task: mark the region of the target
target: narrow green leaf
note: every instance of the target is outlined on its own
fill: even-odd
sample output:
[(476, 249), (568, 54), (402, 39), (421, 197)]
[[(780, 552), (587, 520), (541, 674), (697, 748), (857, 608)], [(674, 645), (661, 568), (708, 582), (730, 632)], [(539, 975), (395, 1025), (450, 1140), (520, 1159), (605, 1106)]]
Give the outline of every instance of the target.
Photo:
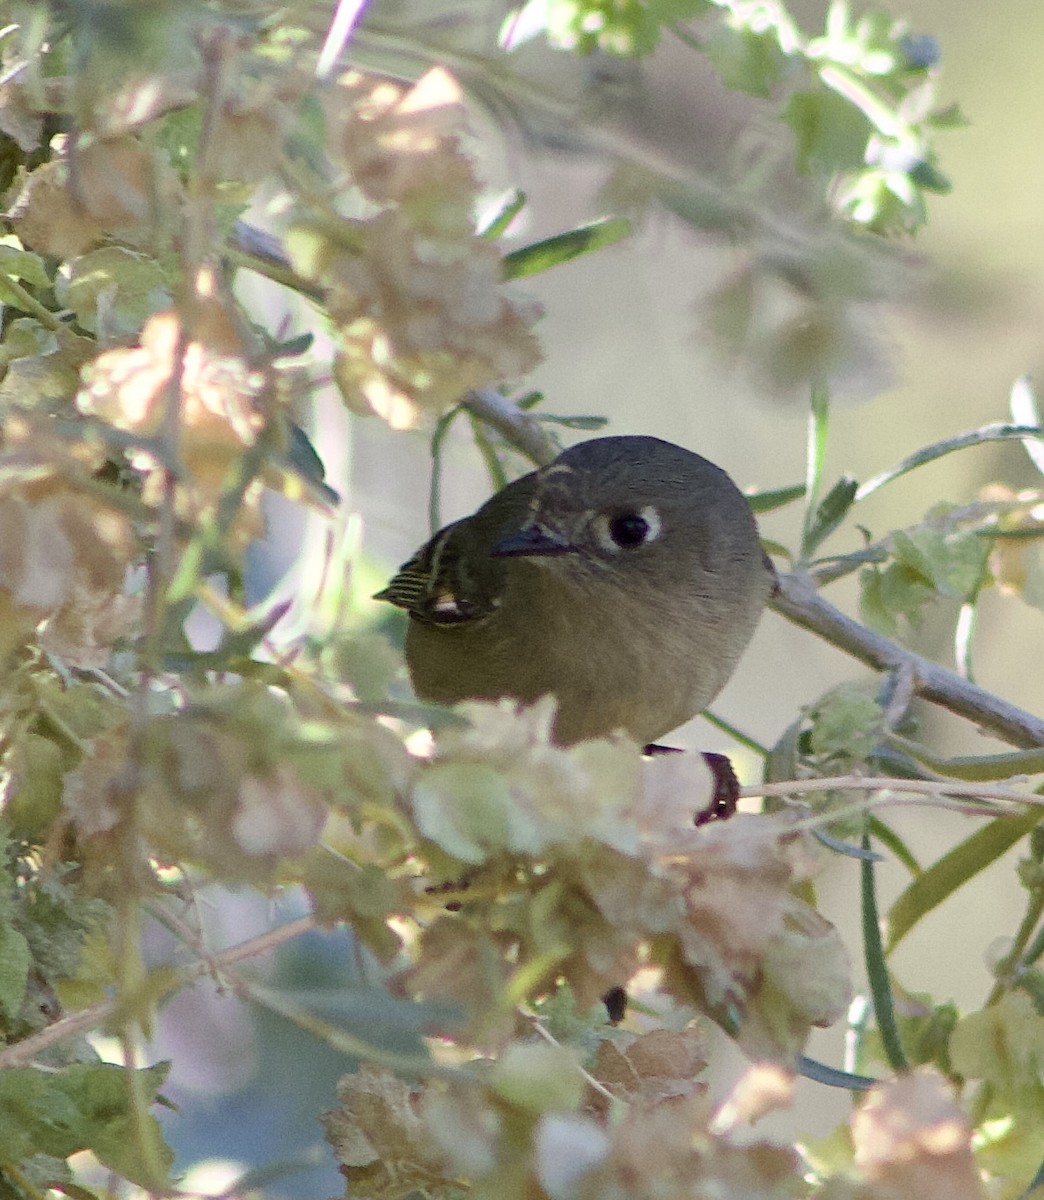
[(825, 387), (817, 385), (811, 391), (806, 458), (806, 483), (805, 487), (806, 505), (801, 557), (807, 560), (806, 539), (817, 509), (826, 449), (829, 418), (829, 394)]
[(430, 445), (432, 464), (431, 482), (429, 492), (429, 526), (433, 534), (442, 527), (441, 508), (441, 493), (443, 458), (442, 452), (445, 439), (455, 418), (464, 410), (459, 404), (439, 418), (433, 430)]
[[(882, 937), (877, 904), (873, 861), (865, 860), (860, 864), (861, 880), (861, 904), (865, 962), (877, 1027), (889, 1065), (899, 1074), (909, 1068), (898, 1029)], [(863, 831), (862, 844), (864, 849), (870, 851), (870, 836), (868, 825)]]
[(766, 758), (770, 752), (769, 748), (760, 743), (731, 723), (709, 710), (704, 710), (700, 717), (715, 728), (725, 733), (740, 745), (761, 757)]
[(966, 127), (971, 123), (955, 102), (929, 114), (926, 124), (939, 129), (952, 129)]
[(615, 217), (603, 219), (516, 250), (504, 256), (502, 263), (503, 278), (507, 280), (533, 275), (597, 249), (616, 243), (631, 234), (631, 224), (626, 218)]
[(984, 782), (1008, 779), (1015, 775), (1032, 775), (1044, 773), (1044, 747), (973, 756), (948, 757), (934, 754), (930, 749), (917, 742), (893, 734), (888, 738), (894, 746), (935, 773), (966, 781)]
[(762, 537), (761, 542), (764, 552), (771, 557), (775, 557), (783, 559), (787, 564), (792, 564), (794, 560), (791, 552), (789, 548), (781, 543), (774, 540)]
[(325, 482), (325, 466), (309, 437), (298, 423), (290, 421), (287, 425), (288, 435), (288, 445), (284, 451), (274, 451), (273, 463), (291, 474), (326, 504), (335, 506), (340, 503), (340, 495)]
[(280, 360), (301, 357), (310, 351), (315, 341), (315, 335), (309, 331), (276, 343), (273, 349), (272, 356), (274, 360)]
[(849, 476), (844, 475), (834, 485), (816, 508), (811, 520), (807, 525), (803, 539), (803, 553), (807, 556), (813, 554), (818, 547), (839, 525), (851, 507), (858, 489), (857, 481)]
[[(1012, 385), (1009, 401), (1011, 415), (1017, 425), (1035, 427), (1039, 430), (1041, 426), (1041, 418), (1040, 411), (1030, 377), (1024, 374)], [(1039, 437), (1023, 439), (1023, 446), (1031, 460), (1040, 472), (1044, 474), (1044, 444)]]
[(516, 189), (505, 197), (499, 207), (478, 231), (481, 237), (492, 240), (502, 235), (525, 206), (526, 202), (526, 195), (520, 190)]
[(813, 830), (813, 836), (825, 847), (839, 854), (863, 861), (879, 862), (884, 860), (884, 856), (872, 850), (866, 850), (834, 837), (822, 830)]
[(870, 819), (870, 829), (873, 837), (895, 856), (915, 877), (922, 873), (922, 868), (916, 858), (899, 835), (888, 825), (873, 815)]
[(948, 194), (952, 189), (952, 182), (928, 160), (920, 160), (908, 173), (910, 179), (923, 189), (939, 194)]
[(803, 497), (806, 492), (805, 483), (745, 494), (752, 511), (757, 514), (772, 511)]
[(939, 441), (916, 452), (901, 461), (893, 467), (867, 481), (859, 487), (855, 499), (859, 502), (893, 480), (917, 468), (953, 452), (992, 441), (1019, 440), (1025, 444), (1028, 438), (1039, 442), (1044, 433), (1039, 425), (1011, 424), (996, 422), (972, 431)]
[(869, 1077), (855, 1074), (828, 1065), (802, 1055), (797, 1060), (798, 1071), (801, 1075), (811, 1080), (828, 1086), (851, 1090), (867, 1090), (879, 1081)]
[(563, 416), (548, 414), (538, 414), (537, 419), (542, 422), (558, 425), (567, 428), (586, 431), (594, 431), (604, 428), (609, 422), (609, 418), (600, 416)]
[(509, 481), (506, 470), (497, 453), (496, 449), (488, 436), (486, 428), (480, 420), (469, 413), (469, 419), (476, 446), (481, 454), (490, 477), (491, 483), (494, 491), (499, 491), (506, 487)]
[(945, 900), (975, 875), (995, 861), (1025, 837), (1044, 817), (1039, 809), (1017, 816), (999, 817), (982, 827), (934, 863), (915, 878), (893, 903), (888, 914), (888, 954), (925, 915)]

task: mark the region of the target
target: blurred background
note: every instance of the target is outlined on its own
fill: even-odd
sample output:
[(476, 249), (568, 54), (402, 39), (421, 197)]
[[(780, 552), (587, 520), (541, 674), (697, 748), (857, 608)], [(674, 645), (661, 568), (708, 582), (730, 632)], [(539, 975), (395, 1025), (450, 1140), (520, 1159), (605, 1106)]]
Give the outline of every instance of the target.
[[(519, 186), (529, 201), (511, 236), (517, 246), (626, 207), (640, 214), (630, 240), (522, 283), (543, 305), (544, 363), (526, 384), (543, 392), (548, 413), (605, 415), (610, 433), (651, 433), (691, 447), (725, 467), (743, 488), (774, 488), (803, 481), (808, 389), (774, 377), (770, 349), (731, 352), (713, 328), (714, 298), (758, 258), (830, 241), (825, 208), (793, 174), (791, 136), (774, 116), (778, 105), (728, 92), (702, 57), (668, 36), (654, 55), (638, 61), (575, 57), (532, 43), (508, 61), (516, 81), (490, 80), (472, 56), (491, 52), (506, 5), (373, 0), (352, 47), (357, 64), (419, 75), (439, 46), (474, 98), (475, 149), (492, 197)], [(1044, 7), (1026, 0), (897, 0), (891, 11), (916, 33), (936, 36), (942, 51), (941, 103), (958, 102), (971, 124), (939, 136), (940, 167), (953, 183), (952, 195), (932, 198), (926, 229), (873, 261), (864, 297), (846, 308), (845, 343), (835, 365), (827, 483), (845, 471), (863, 481), (925, 444), (1007, 416), (1008, 392), (1017, 375), (1040, 371), (1044, 326), (1044, 148), (1038, 128), (1044, 109)], [(179, 1022), (216, 1022), (216, 1045), (239, 1049), (187, 1067), (181, 1046), (170, 1093), (184, 1108), (167, 1130), (186, 1162), (218, 1151), (207, 1131), (213, 1110), (261, 1112), (273, 1088), (301, 1087), (302, 1121), (294, 1130), (268, 1129), (253, 1117), (241, 1127), (264, 1131), (264, 1143), (234, 1147), (240, 1164), (292, 1157), (320, 1139), (314, 1113), (333, 1104), (333, 1085), (346, 1063), (282, 1039), (297, 1037), (204, 987), (167, 1016), (161, 1041), (176, 1037)], [(333, 486), (348, 498), (364, 584), (388, 574), (428, 536), (429, 433), (392, 431), (375, 419), (348, 418), (335, 395), (317, 399), (315, 438)], [(990, 985), (986, 962), (996, 937), (1012, 932), (1023, 902), (1008, 858), (911, 934), (892, 960), (902, 986), (977, 1008)], [(735, 677), (713, 709), (764, 744), (773, 744), (799, 711), (840, 681), (868, 677), (857, 663), (769, 613)], [(950, 456), (883, 489), (853, 514), (875, 537), (918, 520), (938, 500), (968, 500), (989, 480), (1036, 487), (1040, 478), (1019, 445), (1005, 442)], [(1044, 709), (1044, 622), (1039, 612), (993, 592), (982, 603), (975, 658), (980, 684), (1033, 711)], [(759, 237), (729, 241), (667, 212), (648, 188), (649, 173), (749, 204), (762, 219)], [(296, 588), (295, 554), (321, 554), (324, 533), (275, 505), (270, 540), (256, 559), (255, 587), (261, 595), (289, 569), (283, 588)], [(447, 447), (442, 516), (445, 522), (472, 510), (489, 492), (488, 480), (461, 421)], [(859, 959), (858, 864), (834, 857), (819, 882), (820, 904)], [(893, 816), (915, 851), (928, 861), (974, 830), (973, 821), (925, 808)], [(848, 1096), (804, 1082), (788, 1126), (814, 1134), (831, 1128)], [(924, 710), (925, 737), (953, 753), (985, 752), (990, 746), (969, 724)], [(674, 744), (729, 752), (750, 780), (757, 764), (701, 719), (678, 733)], [(289, 1195), (321, 1195), (342, 1190), (328, 1158), (318, 1172), (286, 1176), (268, 1190)], [(915, 648), (952, 665), (952, 612), (921, 635)], [(764, 535), (795, 546), (801, 515), (794, 506), (761, 521)], [(310, 968), (338, 987), (344, 948), (322, 943)], [(277, 324), (285, 297), (257, 284), (248, 299)], [(805, 33), (822, 28), (826, 4), (809, 2), (790, 6)], [(907, 880), (903, 869), (885, 862), (880, 873), (883, 907)], [(839, 1065), (842, 1034), (827, 1030), (809, 1051)], [(827, 553), (856, 549), (860, 536), (850, 521), (826, 546)], [(841, 583), (828, 597), (855, 615), (855, 588)], [(782, 286), (772, 300), (784, 318), (794, 299)], [(284, 1074), (260, 1067), (288, 1057), (300, 1067)], [(387, 613), (362, 604), (359, 621), (379, 621)]]

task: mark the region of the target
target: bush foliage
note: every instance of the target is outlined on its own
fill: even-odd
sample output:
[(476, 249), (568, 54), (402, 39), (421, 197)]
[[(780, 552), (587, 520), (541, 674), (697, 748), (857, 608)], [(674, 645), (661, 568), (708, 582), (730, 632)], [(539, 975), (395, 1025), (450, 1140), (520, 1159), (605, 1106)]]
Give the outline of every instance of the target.
[[(528, 0), (505, 18), (498, 49), (464, 59), (420, 25), (404, 32), (382, 4), (362, 5), (10, 0), (2, 6), (0, 339), (0, 754), (0, 1197), (172, 1189), (173, 1158), (157, 1118), (167, 1066), (142, 1064), (158, 1006), (206, 974), (347, 1055), (338, 1106), (322, 1122), (352, 1196), (412, 1196), (944, 1198), (1018, 1196), (1039, 1179), (1044, 1103), (1044, 843), (1031, 776), (1044, 773), (1044, 724), (904, 648), (909, 631), (959, 606), (958, 656), (966, 659), (978, 597), (993, 586), (1041, 606), (1040, 491), (997, 486), (876, 538), (856, 524), (861, 500), (927, 461), (994, 439), (1020, 440), (1041, 467), (1039, 416), (1028, 383), (1014, 387), (1011, 420), (938, 441), (869, 482), (824, 477), (830, 384), (860, 350), (860, 307), (894, 287), (897, 240), (912, 235), (946, 186), (934, 142), (961, 114), (936, 106), (937, 47), (889, 15), (832, 4), (822, 33), (806, 35), (781, 5), (718, 0)], [(324, 478), (322, 437), (306, 435), (314, 390), (331, 381), (351, 413), (430, 433), (436, 466), (450, 422), (468, 422), (495, 484), (554, 454), (560, 432), (598, 427), (586, 415), (545, 416), (523, 379), (540, 358), (536, 307), (513, 282), (616, 242), (652, 206), (742, 250), (742, 264), (706, 302), (707, 325), (766, 379), (812, 396), (807, 481), (751, 498), (756, 510), (803, 504), (800, 545), (770, 546), (782, 570), (777, 610), (877, 668), (879, 676), (833, 690), (785, 726), (771, 749), (734, 734), (765, 763), (761, 810), (695, 827), (710, 784), (701, 755), (650, 758), (620, 736), (561, 748), (549, 740), (551, 705), (467, 704), (451, 714), (407, 699), (398, 655), (352, 598), (352, 549), (332, 555), (317, 602), (246, 604), (247, 551), (265, 535), (264, 496), (277, 492), (334, 527), (344, 503)], [(791, 212), (785, 223), (752, 178), (726, 184), (619, 162), (606, 218), (527, 247), (504, 241), (523, 196), (477, 224), (481, 184), (471, 158), (467, 92), (517, 98), (516, 56), (533, 40), (572, 54), (645, 55), (664, 38), (680, 40), (734, 87), (759, 98), (792, 135)], [(886, 957), (909, 930), (1015, 845), (1026, 913), (995, 962), (995, 985), (976, 1012), (897, 988)], [(366, 980), (333, 1011), (260, 982), (249, 961), (320, 924), (349, 928)], [(308, 895), (308, 914), (222, 951), (208, 947), (193, 902), (206, 882)], [(797, 1070), (858, 1094), (850, 1119), (820, 1145), (791, 1144), (750, 1129), (762, 1115), (789, 1104)], [(901, 789), (977, 817), (977, 831), (933, 863), (920, 864), (875, 805)], [(828, 852), (860, 860), (865, 944), (848, 949), (815, 904), (814, 872)], [(909, 704), (920, 694), (1011, 742), (1012, 752), (948, 760), (922, 742)], [(241, 298), (261, 275), (309, 307), (333, 354), (267, 325)], [(810, 1029), (848, 1019), (854, 1038), (844, 1071), (802, 1057)], [(707, 1091), (712, 1023), (745, 1058), (724, 1102)], [(874, 863), (884, 853), (905, 865), (910, 882), (887, 913), (878, 911)], [(858, 573), (862, 624), (832, 608), (818, 590)], [(181, 949), (167, 962), (142, 950), (146, 922), (166, 927)], [(600, 998), (626, 984), (641, 1013), (610, 1025)], [(410, 38), (412, 70), (377, 69), (380, 49)], [(864, 957), (872, 1004), (851, 1004), (850, 954)], [(206, 650), (186, 630), (202, 609), (220, 631)], [(101, 1061), (95, 1032), (113, 1034), (120, 1062)], [(840, 530), (851, 550), (820, 558), (823, 541)]]

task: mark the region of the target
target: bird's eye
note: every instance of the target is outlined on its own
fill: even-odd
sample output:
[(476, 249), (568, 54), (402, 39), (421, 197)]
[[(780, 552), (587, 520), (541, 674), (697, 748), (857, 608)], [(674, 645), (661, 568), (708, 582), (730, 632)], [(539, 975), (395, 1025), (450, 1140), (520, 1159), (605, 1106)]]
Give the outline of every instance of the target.
[(609, 533), (614, 543), (621, 548), (632, 548), (640, 545), (647, 540), (650, 530), (649, 522), (641, 515), (636, 513), (625, 513), (609, 519), (608, 524)]
[(602, 512), (595, 515), (591, 523), (591, 529), (600, 549), (607, 554), (616, 555), (622, 550), (630, 550), (647, 544), (655, 540), (661, 533), (662, 525), (660, 514), (655, 506), (646, 505), (637, 510), (618, 512), (612, 515)]

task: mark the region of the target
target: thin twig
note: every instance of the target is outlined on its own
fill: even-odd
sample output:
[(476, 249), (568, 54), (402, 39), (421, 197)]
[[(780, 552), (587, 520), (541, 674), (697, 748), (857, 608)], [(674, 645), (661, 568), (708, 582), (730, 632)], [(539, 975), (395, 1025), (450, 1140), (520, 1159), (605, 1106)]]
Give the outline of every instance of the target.
[(538, 421), (520, 409), (511, 401), (492, 388), (482, 388), (468, 392), (463, 401), (465, 407), (475, 416), (498, 432), (514, 447), (539, 466), (547, 465), (557, 457), (559, 451), (552, 439)]
[(932, 796), (966, 797), (974, 799), (999, 801), (1044, 807), (1044, 796), (1009, 787), (990, 787), (977, 783), (972, 783), (869, 776), (852, 774), (835, 777), (801, 779), (760, 784), (740, 789), (739, 798), (782, 797), (822, 792), (848, 790), (883, 791)]
[[(306, 915), (196, 962), (189, 964), (172, 974), (163, 994), (177, 991), (212, 971), (262, 955), (319, 926), (319, 920), (313, 915)], [(36, 1033), (0, 1051), (0, 1070), (25, 1065), (42, 1052), (71, 1038), (85, 1034), (103, 1025), (113, 1017), (119, 1006), (119, 999), (110, 999), (73, 1013)]]
[[(609, 1091), (603, 1084), (578, 1063), (576, 1067), (579, 1074), (593, 1090), (613, 1103), (626, 1103), (622, 1098)], [(530, 1021), (534, 1031), (549, 1044), (561, 1050), (561, 1044), (545, 1027), (537, 1015), (524, 1009), (518, 1010)]]

